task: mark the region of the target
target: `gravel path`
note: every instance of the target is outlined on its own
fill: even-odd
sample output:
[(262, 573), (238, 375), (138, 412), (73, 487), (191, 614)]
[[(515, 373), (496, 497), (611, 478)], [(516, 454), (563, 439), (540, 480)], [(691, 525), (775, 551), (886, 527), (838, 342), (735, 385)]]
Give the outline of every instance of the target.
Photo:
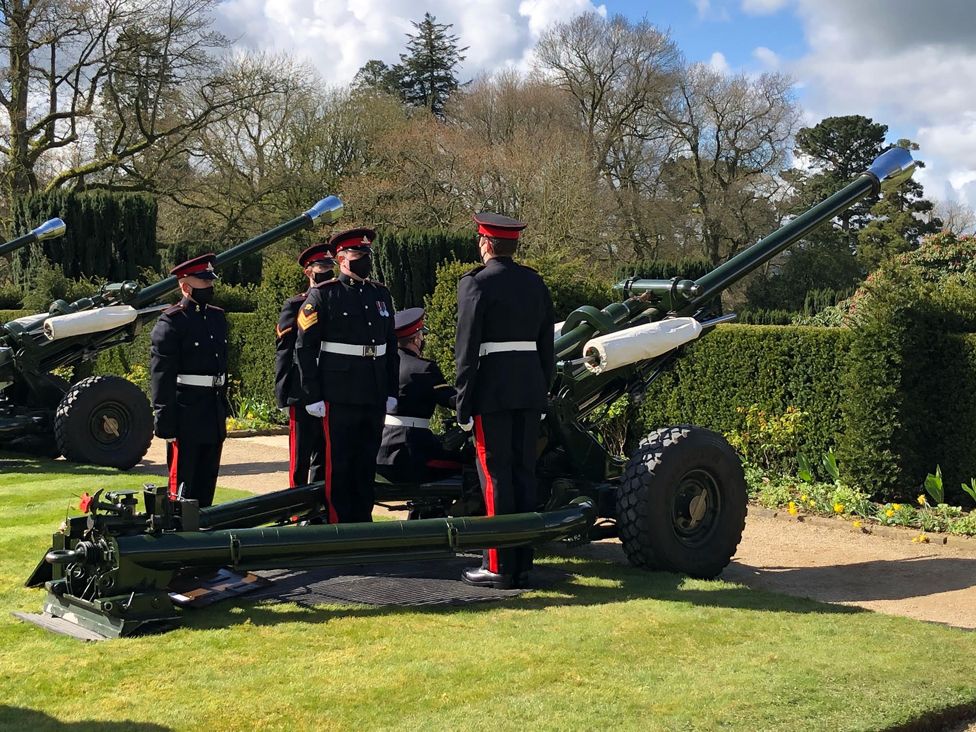
[[(723, 574), (723, 578), (757, 588), (833, 603), (859, 606), (870, 610), (972, 629), (976, 628), (976, 541), (950, 537), (944, 545), (940, 536), (930, 535), (931, 543), (912, 543), (917, 531), (886, 529), (876, 534), (865, 534), (843, 521), (832, 519), (810, 519), (803, 521), (752, 506), (743, 538), (733, 562)], [(286, 435), (229, 439), (224, 448), (220, 485), (261, 493), (280, 489), (287, 485), (288, 452)], [(133, 472), (165, 474), (165, 446), (156, 439), (145, 461)], [(587, 553), (616, 561), (624, 561), (619, 545), (609, 540), (584, 548)]]

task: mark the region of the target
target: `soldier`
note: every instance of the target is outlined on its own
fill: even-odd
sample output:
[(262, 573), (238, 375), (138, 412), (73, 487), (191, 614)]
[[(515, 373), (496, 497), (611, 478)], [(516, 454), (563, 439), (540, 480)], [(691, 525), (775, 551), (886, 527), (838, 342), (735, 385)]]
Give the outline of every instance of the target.
[(430, 430), (430, 420), (437, 405), (451, 409), (455, 409), (456, 389), (448, 384), (436, 362), (421, 357), (426, 331), (424, 324), (424, 309), (417, 307), (398, 312), (395, 318), (395, 333), (398, 341), (399, 361), (399, 380), (398, 401), (395, 414), (386, 414), (381, 446), (377, 459), (377, 470), (393, 481), (425, 481), (456, 473), (462, 468), (460, 452), (448, 451)]
[(166, 439), (170, 495), (175, 498), (181, 488), (183, 498), (196, 499), (202, 508), (212, 505), (226, 428), (227, 400), (226, 396), (227, 326), (224, 311), (212, 305), (215, 254), (205, 254), (178, 265), (169, 273), (177, 277), (183, 297), (179, 303), (163, 311), (152, 331), (150, 369), (155, 420), (155, 435)]
[[(539, 426), (554, 372), (553, 306), (549, 292), (538, 273), (513, 261), (520, 233), (527, 225), (511, 218), (489, 212), (475, 215), (482, 264), (461, 277), (458, 286), (458, 324), (455, 350), (457, 373), (457, 421), (463, 429), (474, 432), (478, 471), (488, 516), (537, 510), (537, 494), (535, 468)], [(531, 546), (512, 549), (487, 549), (481, 567), (464, 571), (462, 578), (466, 583), (501, 588), (524, 585), (533, 560)]]
[[(308, 297), (306, 292), (285, 300), (276, 327), (275, 390), (278, 407), (289, 411), (289, 486), (294, 487), (324, 480), (324, 437), (321, 419), (310, 415), (305, 409), (294, 351), (296, 336), (295, 324), (301, 307)], [(333, 251), (327, 242), (320, 242), (304, 250), (298, 257), (298, 262), (309, 282), (309, 288), (333, 278), (335, 260)]]
[(297, 318), (296, 353), (301, 385), (307, 413), (323, 419), (325, 476), (324, 480), (329, 523), (372, 520), (376, 456), (380, 445), (385, 413), (395, 409), (398, 384), (398, 363), (392, 299), (386, 287), (369, 279), (371, 268), (371, 245), (376, 233), (372, 229), (358, 228), (334, 235), (329, 242), (334, 249), (340, 272), (338, 277), (311, 288)]

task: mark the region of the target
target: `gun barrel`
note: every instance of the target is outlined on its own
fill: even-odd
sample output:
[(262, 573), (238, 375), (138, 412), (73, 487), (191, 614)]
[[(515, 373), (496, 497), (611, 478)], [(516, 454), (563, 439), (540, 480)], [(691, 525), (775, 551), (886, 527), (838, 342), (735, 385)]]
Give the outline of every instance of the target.
[(716, 295), (750, 273), (822, 224), (828, 221), (866, 196), (895, 188), (905, 182), (914, 172), (915, 164), (909, 151), (903, 148), (892, 148), (877, 158), (865, 172), (845, 187), (810, 209), (796, 217), (772, 233), (696, 280), (636, 280), (619, 283), (614, 289), (631, 295), (650, 292), (667, 297), (670, 306), (677, 315), (691, 314)]
[(7, 254), (37, 241), (42, 241), (63, 236), (66, 230), (66, 226), (60, 218), (55, 218), (49, 220), (27, 233), (0, 245), (0, 256)]
[[(217, 255), (214, 265), (216, 269), (232, 264), (299, 230), (309, 227), (320, 219), (333, 224), (341, 215), (344, 206), (337, 196), (330, 196), (316, 203), (312, 208), (295, 218)], [(177, 278), (172, 275), (160, 281), (144, 288), (128, 303), (138, 310), (153, 303), (177, 288)]]

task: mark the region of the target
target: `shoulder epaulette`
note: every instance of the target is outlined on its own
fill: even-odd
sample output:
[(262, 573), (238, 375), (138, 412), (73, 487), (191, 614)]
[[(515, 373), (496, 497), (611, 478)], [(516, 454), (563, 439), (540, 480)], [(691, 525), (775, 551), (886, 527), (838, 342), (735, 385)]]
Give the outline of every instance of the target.
[(526, 269), (533, 272), (538, 273), (538, 272), (539, 271), (532, 267), (527, 265), (523, 264), (519, 265)]
[(221, 312), (224, 312), (224, 309), (217, 306), (208, 304), (207, 307), (209, 309)]
[(301, 293), (294, 296), (288, 299), (286, 303), (294, 304), (298, 304), (302, 303), (307, 298), (308, 294), (306, 291), (305, 293)]
[(464, 277), (470, 276), (476, 274), (484, 269), (486, 265), (478, 265), (462, 275)]
[(368, 280), (369, 284), (370, 284), (383, 289), (388, 289), (385, 283), (379, 281), (373, 280)]
[(174, 315), (181, 312), (184, 312), (184, 303), (180, 302), (166, 309), (161, 313), (164, 315)]
[(332, 278), (334, 279), (327, 280), (321, 283), (316, 284), (314, 287), (316, 288), (322, 288), (328, 285), (334, 284), (339, 282), (339, 278)]

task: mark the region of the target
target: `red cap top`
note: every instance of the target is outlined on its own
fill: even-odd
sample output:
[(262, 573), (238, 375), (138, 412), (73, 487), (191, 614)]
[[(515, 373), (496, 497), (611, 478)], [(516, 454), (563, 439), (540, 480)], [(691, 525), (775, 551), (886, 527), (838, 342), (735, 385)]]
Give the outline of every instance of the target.
[(218, 278), (214, 271), (214, 266), (216, 255), (212, 253), (207, 253), (186, 261), (178, 265), (171, 270), (170, 274), (180, 278), (191, 276), (195, 276), (204, 279), (212, 280)]
[(477, 224), (477, 233), (489, 237), (504, 239), (517, 240), (522, 230), (526, 228), (527, 224), (510, 217), (488, 212), (474, 214), (473, 219)]
[(325, 260), (334, 260), (334, 250), (328, 242), (319, 242), (305, 249), (298, 257), (298, 262), (303, 268), (315, 262)]
[(403, 310), (396, 313), (394, 321), (395, 327), (395, 335), (398, 339), (408, 337), (421, 330), (424, 326), (425, 309), (418, 307)]
[(376, 232), (372, 229), (366, 228), (357, 228), (335, 234), (330, 238), (328, 243), (332, 246), (335, 254), (345, 249), (369, 249), (376, 236)]

